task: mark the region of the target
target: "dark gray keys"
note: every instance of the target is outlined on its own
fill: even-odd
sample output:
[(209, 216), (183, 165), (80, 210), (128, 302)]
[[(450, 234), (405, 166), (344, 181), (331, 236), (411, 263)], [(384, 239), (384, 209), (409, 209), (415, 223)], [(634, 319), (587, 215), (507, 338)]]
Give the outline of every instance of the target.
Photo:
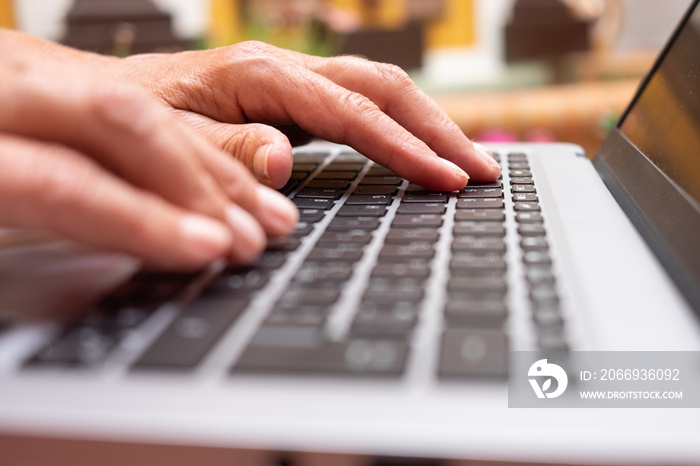
[(458, 192), (458, 198), (502, 198), (503, 195), (501, 187), (495, 188), (477, 188), (467, 187)]
[(386, 215), (386, 206), (382, 205), (343, 205), (337, 213), (337, 216), (344, 217), (371, 216), (376, 217), (380, 217)]
[(339, 218), (334, 218), (330, 223), (327, 229), (329, 231), (333, 231), (354, 230), (358, 229), (363, 230), (375, 230), (379, 225), (380, 219), (377, 217), (358, 217), (354, 218), (350, 217), (345, 218), (341, 217)]
[(385, 238), (385, 242), (391, 244), (398, 244), (416, 241), (425, 241), (433, 243), (438, 241), (439, 234), (437, 230), (432, 228), (396, 228), (390, 230)]
[(301, 209), (330, 209), (334, 204), (333, 199), (323, 198), (311, 198), (297, 197), (292, 200), (296, 206)]
[(403, 203), (398, 207), (397, 214), (436, 214), (440, 215), (444, 213), (446, 208), (445, 203)]
[(354, 339), (346, 342), (328, 342), (316, 348), (300, 348), (257, 346), (249, 346), (243, 353), (234, 368), (233, 372), (281, 372), (323, 374), (360, 375), (367, 376), (400, 376), (403, 372), (409, 348), (405, 342), (398, 341)]
[(507, 317), (507, 309), (505, 303), (501, 300), (485, 300), (463, 299), (461, 300), (449, 300), (445, 308), (445, 317), (450, 327), (454, 326), (476, 328), (492, 328), (496, 329), (501, 328)]
[(348, 197), (344, 205), (387, 205), (391, 203), (393, 199), (391, 195), (385, 194), (353, 194)]
[(457, 209), (503, 209), (503, 200), (499, 198), (461, 198), (457, 200)]
[(212, 299), (201, 299), (188, 305), (181, 313), (150, 347), (134, 366), (136, 368), (191, 369), (204, 357), (209, 350), (240, 314), (247, 302), (239, 299)]
[(424, 192), (406, 192), (402, 198), (402, 202), (409, 203), (434, 203), (439, 202), (443, 203), (447, 202), (448, 197), (448, 193), (426, 191)]
[(415, 214), (411, 215), (407, 214), (397, 214), (394, 219), (392, 226), (397, 228), (425, 227), (436, 228), (442, 225), (443, 220), (441, 215), (433, 214)]
[(484, 329), (448, 329), (443, 334), (439, 365), (439, 376), (444, 377), (503, 377), (507, 375), (508, 366), (507, 362), (508, 342), (506, 335), (500, 330)]
[(496, 209), (461, 209), (456, 211), (455, 216), (455, 221), (505, 221), (505, 214), (502, 210)]

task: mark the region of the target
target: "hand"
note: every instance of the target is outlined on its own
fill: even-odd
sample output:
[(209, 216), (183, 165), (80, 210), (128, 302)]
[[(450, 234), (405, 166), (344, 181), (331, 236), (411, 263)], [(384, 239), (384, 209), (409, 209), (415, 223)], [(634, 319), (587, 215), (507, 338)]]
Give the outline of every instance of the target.
[[(79, 241), (132, 254), (156, 266), (182, 268), (199, 267), (219, 257), (227, 257), (237, 263), (249, 263), (265, 248), (265, 236), (287, 235), (294, 227), (298, 215), (291, 201), (269, 188), (258, 184), (243, 165), (216, 148), (177, 119), (161, 104), (137, 86), (99, 75), (89, 66), (26, 52), (19, 42), (16, 47), (0, 47), (0, 168), (0, 226), (52, 230)], [(11, 35), (2, 37), (0, 30), (0, 44)]]
[(217, 145), (243, 162), (261, 181), (274, 187), (281, 187), (289, 177), (292, 163), (290, 143), (282, 133), (269, 125), (296, 125), (305, 131), (328, 140), (347, 144), (406, 178), (431, 189), (451, 191), (464, 187), (470, 177), (476, 181), (489, 181), (498, 177), (501, 170), (484, 148), (470, 142), (454, 122), (397, 67), (353, 57), (319, 58), (289, 51), (256, 42), (248, 42), (212, 50), (163, 55), (138, 55), (114, 61), (106, 70), (144, 86), (177, 111), (180, 116)]

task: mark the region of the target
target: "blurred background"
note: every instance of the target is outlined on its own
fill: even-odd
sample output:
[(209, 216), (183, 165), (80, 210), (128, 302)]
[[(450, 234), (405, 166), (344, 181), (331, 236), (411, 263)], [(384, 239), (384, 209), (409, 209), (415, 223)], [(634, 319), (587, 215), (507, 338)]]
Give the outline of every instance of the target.
[(691, 0), (469, 0), (0, 0), (0, 27), (15, 28), (37, 36), (87, 50), (121, 56), (145, 52), (208, 48), (254, 39), (316, 55), (355, 54), (401, 66), (452, 116), (468, 136), (485, 141), (531, 140), (578, 142), (591, 157), (630, 99), (640, 81)]

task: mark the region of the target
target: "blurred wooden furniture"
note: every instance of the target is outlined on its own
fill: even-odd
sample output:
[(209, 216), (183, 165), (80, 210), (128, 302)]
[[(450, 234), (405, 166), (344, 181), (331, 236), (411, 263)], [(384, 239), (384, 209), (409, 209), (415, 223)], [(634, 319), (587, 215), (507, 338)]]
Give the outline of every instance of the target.
[(169, 14), (162, 12), (149, 0), (75, 0), (66, 17), (67, 31), (62, 43), (77, 48), (107, 54), (124, 55), (160, 51), (174, 51), (184, 49), (185, 45), (175, 37), (172, 31), (172, 20)]
[(583, 147), (589, 157), (593, 156), (607, 133), (603, 123), (615, 121), (628, 105), (639, 83), (638, 78), (620, 81), (579, 83), (502, 92), (438, 94), (432, 96), (469, 137), (476, 138), (486, 133), (499, 130), (509, 133), (517, 140), (527, 140), (533, 131), (548, 132), (555, 141), (578, 143)]

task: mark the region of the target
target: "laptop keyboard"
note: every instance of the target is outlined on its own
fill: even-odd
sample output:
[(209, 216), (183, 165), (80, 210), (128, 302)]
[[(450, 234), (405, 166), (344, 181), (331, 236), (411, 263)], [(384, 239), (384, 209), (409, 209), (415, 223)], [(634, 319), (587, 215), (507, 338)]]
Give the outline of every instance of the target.
[[(207, 359), (224, 337), (244, 318), (254, 322), (246, 342), (228, 363), (231, 375), (281, 373), (397, 378), (405, 374), (412, 357), (416, 339), (425, 334), (436, 340), (434, 371), (441, 378), (502, 377), (507, 375), (507, 357), (511, 338), (509, 334), (508, 257), (519, 257), (531, 315), (530, 323), (537, 349), (566, 350), (568, 346), (544, 223), (527, 155), (520, 153), (496, 154), (508, 182), (472, 183), (457, 193), (428, 192), (354, 152), (343, 152), (330, 157), (327, 152), (297, 151), (291, 179), (281, 191), (290, 197), (300, 210), (300, 222), (291, 237), (271, 240), (265, 253), (254, 265), (184, 274), (142, 272), (99, 303), (84, 319), (69, 326), (32, 356), (24, 366), (33, 370), (45, 367), (99, 368), (116, 353), (134, 345), (132, 336), (159, 314), (170, 313), (170, 319), (156, 335), (136, 350), (127, 367), (133, 372), (194, 370)], [(508, 255), (506, 215), (514, 215), (519, 255)]]

